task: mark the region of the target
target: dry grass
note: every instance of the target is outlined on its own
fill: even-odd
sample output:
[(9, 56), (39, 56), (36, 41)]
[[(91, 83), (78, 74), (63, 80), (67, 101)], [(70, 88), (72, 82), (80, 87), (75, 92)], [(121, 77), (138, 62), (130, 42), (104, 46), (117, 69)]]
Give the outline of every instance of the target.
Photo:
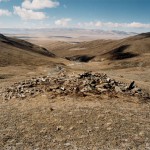
[(62, 97), (55, 99), (50, 99), (48, 95), (40, 95), (42, 96), (27, 100), (18, 102), (14, 100), (7, 103), (1, 104), (1, 113), (0, 117), (1, 131), (1, 137), (0, 149), (10, 149), (12, 148), (20, 150), (21, 149), (27, 149), (31, 150), (36, 149), (94, 149), (101, 149), (108, 150), (117, 149), (121, 150), (130, 149), (139, 149), (144, 150), (150, 148), (150, 116), (149, 112), (150, 106), (149, 104), (140, 104), (135, 98), (123, 97), (114, 98), (104, 97), (91, 97), (87, 98), (69, 97)]
[(38, 46), (30, 43), (23, 40), (19, 40), (14, 38), (9, 38), (2, 35), (0, 35), (0, 66), (21, 65), (19, 66), (24, 65), (45, 65), (49, 64), (53, 65), (56, 63), (55, 60), (58, 61), (58, 63), (61, 62), (60, 59), (57, 58), (55, 59), (54, 54), (51, 53), (44, 48)]
[[(54, 98), (53, 99), (50, 93), (46, 93), (46, 94), (20, 101), (16, 100), (12, 100), (7, 102), (0, 100), (0, 149), (3, 150), (9, 149), (24, 150), (35, 150), (42, 149), (46, 150), (50, 149), (63, 150), (70, 150), (74, 149), (85, 150), (89, 149), (112, 150), (146, 150), (150, 149), (150, 103), (143, 103), (135, 97), (125, 96), (120, 95), (112, 97), (107, 95), (99, 96), (92, 95), (87, 97), (73, 97), (65, 96)], [(149, 76), (150, 72), (149, 38), (144, 38), (140, 36), (117, 41), (101, 40), (80, 43), (75, 45), (63, 42), (51, 43), (49, 44), (46, 40), (46, 46), (56, 54), (62, 57), (86, 54), (97, 56), (93, 60), (99, 60), (96, 62), (82, 63), (69, 62), (65, 59), (44, 57), (39, 54), (26, 51), (1, 43), (0, 56), (1, 65), (0, 70), (0, 89), (8, 86), (16, 82), (36, 76), (46, 75), (52, 72), (55, 67), (59, 64), (66, 64), (66, 70), (70, 73), (79, 73), (86, 70), (97, 72), (107, 73), (112, 78), (121, 81), (129, 83), (134, 80), (137, 85), (150, 91), (150, 80)], [(138, 53), (140, 56), (122, 60), (110, 60), (111, 52), (122, 45), (131, 45), (122, 52), (126, 52)], [(75, 49), (78, 48), (84, 48), (84, 50), (78, 51), (71, 51), (68, 49)]]
[[(80, 56), (87, 56), (91, 57), (95, 56), (92, 61), (97, 61), (101, 62), (102, 61), (107, 60), (111, 61), (108, 63), (113, 64), (122, 64), (122, 68), (127, 67), (125, 68), (138, 67), (142, 64), (142, 67), (149, 66), (150, 64), (149, 57), (150, 59), (150, 48), (149, 50), (150, 44), (150, 37), (146, 37), (148, 36), (146, 34), (138, 35), (138, 36), (130, 37), (125, 39), (117, 40), (98, 40), (85, 42), (81, 42), (76, 44), (72, 44), (67, 42), (51, 41), (47, 40), (39, 41), (37, 42), (39, 43), (58, 56), (63, 58), (68, 57), (72, 57), (77, 55)], [(76, 49), (85, 49), (83, 50), (77, 51)], [(38, 43), (35, 41), (31, 41), (36, 43)], [(126, 62), (128, 65), (125, 66)], [(122, 61), (120, 63), (119, 59), (120, 60)], [(71, 49), (75, 49), (74, 51)]]

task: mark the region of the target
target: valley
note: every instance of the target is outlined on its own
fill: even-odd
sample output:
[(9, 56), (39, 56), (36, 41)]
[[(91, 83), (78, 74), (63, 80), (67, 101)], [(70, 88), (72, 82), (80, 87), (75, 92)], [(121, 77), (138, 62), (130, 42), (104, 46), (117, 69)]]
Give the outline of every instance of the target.
[[(66, 150), (77, 149), (81, 150), (94, 149), (111, 150), (115, 149), (122, 150), (133, 149), (148, 150), (150, 147), (150, 96), (149, 98), (150, 90), (150, 33), (142, 33), (144, 34), (135, 35), (119, 39), (103, 39), (74, 41), (66, 40), (61, 41), (56, 39), (52, 40), (49, 38), (18, 38), (13, 36), (8, 36), (0, 34), (0, 149), (32, 150), (43, 149), (62, 149)], [(135, 85), (130, 89), (131, 84), (134, 80)]]

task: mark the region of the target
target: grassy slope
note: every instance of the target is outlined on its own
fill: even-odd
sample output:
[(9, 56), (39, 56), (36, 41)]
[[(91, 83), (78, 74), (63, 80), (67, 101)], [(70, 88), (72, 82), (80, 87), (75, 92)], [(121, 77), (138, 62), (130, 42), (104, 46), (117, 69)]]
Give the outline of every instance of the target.
[(6, 37), (0, 34), (0, 66), (17, 65), (24, 65), (22, 64), (31, 65), (40, 65), (44, 64), (51, 63), (55, 56), (54, 54), (48, 51), (44, 48), (38, 46), (30, 43), (23, 40), (21, 40), (13, 38)]
[[(63, 42), (64, 43), (60, 42), (60, 45), (62, 46), (58, 46), (59, 44), (59, 42), (53, 42), (49, 44), (45, 44), (47, 48), (58, 56), (61, 57), (70, 57), (78, 55), (83, 55), (94, 56), (96, 57), (92, 60), (94, 61), (101, 61), (103, 58), (104, 60), (106, 59), (110, 61), (112, 63), (118, 63), (118, 62), (123, 64), (127, 62), (128, 63), (132, 61), (134, 66), (138, 62), (142, 62), (144, 67), (150, 65), (150, 60), (149, 62), (150, 54), (150, 40), (149, 33), (145, 34), (143, 34), (127, 38), (120, 40), (98, 40), (87, 42), (82, 42), (78, 44), (70, 44)], [(139, 63), (137, 64), (140, 65)]]

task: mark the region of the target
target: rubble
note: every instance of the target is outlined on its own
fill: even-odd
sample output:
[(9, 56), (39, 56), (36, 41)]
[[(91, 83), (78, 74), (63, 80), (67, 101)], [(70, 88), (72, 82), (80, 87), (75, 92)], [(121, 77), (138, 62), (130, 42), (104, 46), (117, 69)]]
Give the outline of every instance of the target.
[(145, 98), (150, 98), (149, 94), (147, 94), (141, 89), (137, 87), (136, 86), (134, 81), (129, 85), (122, 83), (110, 78), (105, 74), (95, 73), (89, 72), (85, 72), (77, 76), (75, 75), (71, 76), (66, 74), (62, 72), (56, 76), (48, 76), (32, 78), (32, 79), (16, 83), (13, 85), (0, 92), (0, 96), (2, 96), (4, 100), (9, 100), (14, 98), (17, 99), (23, 99), (33, 97), (40, 94), (45, 92), (54, 94), (55, 96), (62, 95), (73, 95), (73, 94), (81, 96), (87, 96), (91, 94), (98, 95), (110, 93), (116, 93), (125, 94), (135, 96), (139, 96)]

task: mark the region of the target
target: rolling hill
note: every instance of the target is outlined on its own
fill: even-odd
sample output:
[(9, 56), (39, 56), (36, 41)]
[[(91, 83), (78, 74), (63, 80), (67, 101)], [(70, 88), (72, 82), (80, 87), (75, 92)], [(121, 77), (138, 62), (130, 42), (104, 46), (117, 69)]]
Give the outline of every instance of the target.
[(21, 64), (30, 65), (39, 65), (47, 63), (52, 63), (51, 61), (55, 56), (54, 54), (50, 52), (46, 49), (42, 47), (38, 46), (34, 44), (32, 44), (23, 40), (18, 39), (14, 38), (7, 37), (1, 34), (0, 35), (0, 66), (17, 65), (23, 65)]
[(141, 66), (146, 66), (150, 65), (150, 60), (149, 62), (150, 54), (150, 33), (145, 33), (119, 40), (98, 40), (85, 42), (81, 42), (76, 44), (70, 44), (66, 42), (60, 42), (60, 47), (58, 42), (53, 42), (44, 46), (51, 51), (56, 55), (60, 57), (66, 58), (70, 60), (77, 61), (81, 61), (85, 62), (92, 61), (102, 61), (106, 60), (111, 62), (110, 63), (116, 64), (120, 64), (130, 66), (128, 67), (143, 65)]
[[(150, 93), (150, 80), (149, 76), (150, 72), (150, 42), (149, 33), (147, 33), (120, 40), (98, 40), (73, 44), (68, 42), (44, 40), (40, 39), (35, 41), (36, 45), (28, 42), (21, 40), (0, 35), (0, 113), (0, 149), (79, 149), (98, 149), (102, 149), (135, 149), (139, 149), (144, 150), (150, 144), (149, 135), (150, 128), (149, 119), (149, 113), (150, 107), (147, 92)], [(58, 62), (66, 63), (66, 66), (58, 66)], [(84, 62), (89, 63), (74, 63), (73, 61)], [(42, 45), (47, 49), (37, 46)], [(70, 60), (61, 59), (60, 57)], [(142, 91), (146, 91), (144, 95)], [(145, 97), (140, 97), (141, 94)]]

